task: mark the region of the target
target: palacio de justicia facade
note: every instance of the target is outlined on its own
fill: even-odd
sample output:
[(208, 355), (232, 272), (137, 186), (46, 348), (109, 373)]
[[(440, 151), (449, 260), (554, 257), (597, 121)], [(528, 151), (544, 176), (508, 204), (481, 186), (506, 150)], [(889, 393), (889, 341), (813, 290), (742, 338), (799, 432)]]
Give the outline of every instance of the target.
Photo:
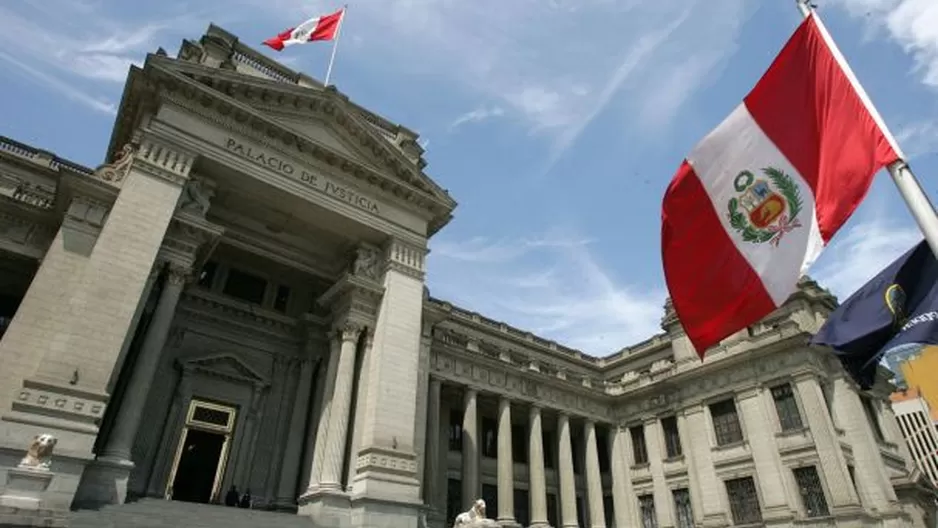
[(416, 134), (357, 105), (341, 92), (274, 62), (213, 25), (200, 40), (185, 40), (175, 58), (160, 49), (130, 71), (103, 165), (90, 169), (12, 139), (0, 139), (0, 522), (48, 517), (61, 524), (86, 511), (119, 511), (140, 502), (218, 504), (232, 486), (251, 492), (251, 509), (288, 512), (313, 527), (447, 527), (479, 498), (486, 500), (487, 516), (504, 526), (603, 527), (935, 527), (935, 497), (912, 462), (887, 400), (891, 387), (885, 373), (873, 391), (860, 392), (830, 353), (807, 344), (837, 300), (808, 278), (782, 309), (697, 358), (669, 306), (662, 307), (661, 332), (604, 358), (593, 357), (434, 297), (425, 285), (428, 240), (451, 220), (457, 202), (428, 176)]

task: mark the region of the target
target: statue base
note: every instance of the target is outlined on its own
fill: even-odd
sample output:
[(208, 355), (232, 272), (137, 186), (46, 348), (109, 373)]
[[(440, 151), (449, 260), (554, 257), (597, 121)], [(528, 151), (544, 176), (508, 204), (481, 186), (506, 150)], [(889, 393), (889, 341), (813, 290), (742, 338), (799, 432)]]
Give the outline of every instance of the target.
[(54, 474), (47, 469), (37, 469), (21, 467), (7, 469), (7, 475), (6, 484), (0, 498), (0, 507), (14, 508), (20, 510), (39, 510), (42, 504), (42, 498), (53, 478)]

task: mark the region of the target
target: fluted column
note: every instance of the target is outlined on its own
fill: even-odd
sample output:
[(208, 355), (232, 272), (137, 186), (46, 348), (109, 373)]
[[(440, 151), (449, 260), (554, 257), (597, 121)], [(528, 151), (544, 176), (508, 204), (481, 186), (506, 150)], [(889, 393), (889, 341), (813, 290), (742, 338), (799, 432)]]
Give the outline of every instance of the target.
[(441, 396), (442, 384), (439, 379), (431, 377), (429, 383), (428, 416), (426, 461), (423, 488), (424, 492), (424, 501), (433, 508), (438, 506), (437, 497), (439, 493), (438, 485), (439, 475), (445, 469), (440, 467), (441, 460), (440, 437), (441, 430), (437, 423), (441, 420)]
[(341, 344), (336, 375), (335, 388), (331, 404), (328, 433), (323, 461), (322, 477), (320, 484), (321, 489), (337, 490), (341, 489), (341, 472), (344, 460), (353, 383), (356, 348), (361, 329), (355, 326), (346, 326), (341, 331)]
[[(349, 451), (352, 455), (352, 460), (347, 470), (347, 485), (350, 489), (357, 470), (355, 462), (360, 449), (361, 439), (365, 415), (362, 408), (367, 404), (368, 393), (372, 388), (369, 382), (370, 376), (370, 361), (372, 353), (373, 335), (372, 331), (366, 331), (365, 336), (360, 370), (357, 374), (358, 378), (355, 417), (348, 434), (351, 436)], [(352, 379), (354, 385), (355, 373), (353, 372)], [(353, 358), (353, 365), (356, 363)]]
[(497, 449), (497, 466), (498, 520), (503, 525), (514, 525), (514, 486), (511, 417), (511, 401), (503, 396), (499, 402), (499, 413)]
[[(324, 377), (324, 385), (322, 391), (322, 399), (321, 408), (318, 414), (318, 421), (312, 455), (312, 463), (308, 481), (307, 494), (318, 489), (322, 480), (322, 470), (327, 438), (329, 433), (330, 418), (341, 346), (340, 340), (334, 331), (329, 336), (329, 357)], [(317, 411), (311, 407), (309, 417), (312, 421)]]
[(559, 460), (558, 467), (561, 507), (561, 527), (566, 528), (574, 528), (578, 527), (576, 496), (571, 436), (568, 415), (560, 414), (558, 418), (558, 444)]
[(749, 446), (753, 457), (756, 471), (760, 477), (757, 482), (761, 489), (764, 518), (768, 521), (787, 522), (792, 517), (792, 509), (789, 504), (783, 471), (787, 471), (780, 458), (773, 427), (771, 426), (766, 407), (768, 403), (764, 389), (758, 387), (740, 393), (738, 397)]
[(189, 269), (172, 265), (168, 269), (167, 276), (142, 347), (134, 365), (111, 432), (101, 458), (130, 462), (132, 446), (140, 424), (144, 416), (144, 409), (151, 385), (159, 364), (180, 296), (189, 273)]
[(289, 506), (297, 499), (296, 493), (297, 479), (302, 466), (301, 459), (307, 415), (314, 372), (318, 359), (307, 357), (300, 361), (300, 372), (291, 415), (288, 433), (289, 437), (283, 456), (283, 462), (280, 481), (278, 485), (277, 501), (280, 505)]
[(462, 430), (463, 431), (462, 444), (462, 498), (464, 510), (468, 510), (474, 501), (479, 498), (480, 487), (479, 476), (478, 420), (477, 411), (477, 390), (468, 387), (465, 392), (465, 397)]
[(656, 506), (656, 515), (659, 526), (672, 526), (672, 509), (663, 505), (670, 505), (673, 501), (670, 489), (668, 487), (665, 474), (663, 461), (665, 457), (661, 425), (657, 418), (653, 418), (644, 422), (644, 434), (649, 464), (649, 468), (652, 478), (652, 490)]
[(546, 481), (544, 459), (542, 422), (541, 409), (536, 405), (531, 407), (529, 417), (529, 451), (528, 455), (529, 463), (529, 491), (530, 513), (530, 528), (539, 528), (548, 526)]
[(610, 430), (612, 489), (615, 524), (617, 528), (639, 527), (638, 513), (629, 470), (626, 430), (617, 427)]
[(592, 421), (587, 420), (584, 427), (586, 446), (586, 473), (587, 497), (590, 515), (590, 524), (592, 528), (605, 528), (605, 514), (603, 500), (602, 482), (598, 456), (598, 452), (595, 425)]

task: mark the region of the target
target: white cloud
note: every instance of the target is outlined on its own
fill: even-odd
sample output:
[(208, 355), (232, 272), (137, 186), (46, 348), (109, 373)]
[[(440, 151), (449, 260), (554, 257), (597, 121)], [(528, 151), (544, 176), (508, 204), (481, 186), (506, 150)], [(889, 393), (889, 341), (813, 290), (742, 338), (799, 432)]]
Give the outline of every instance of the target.
[(888, 218), (884, 211), (878, 212), (871, 219), (858, 223), (836, 237), (833, 244), (824, 252), (811, 273), (825, 287), (832, 291), (840, 300), (844, 300), (897, 258), (910, 249), (922, 239), (921, 232), (912, 224), (904, 223)]
[(900, 128), (896, 136), (897, 141), (906, 155), (911, 159), (920, 156), (936, 153), (938, 153), (938, 125), (933, 121), (920, 121)]
[(469, 309), (597, 356), (604, 356), (659, 333), (665, 293), (656, 289), (621, 283), (598, 261), (591, 250), (591, 241), (575, 234), (554, 232), (538, 238), (492, 240), (483, 238), (433, 243), (429, 266), (431, 293)]
[(0, 50), (0, 62), (5, 62), (13, 66), (28, 77), (63, 95), (64, 97), (98, 112), (115, 115), (117, 109), (115, 104), (89, 94), (57, 78), (38, 70), (6, 53)]
[(913, 56), (916, 62), (916, 69), (923, 83), (938, 89), (938, 3), (933, 0), (831, 0), (841, 6), (854, 16), (863, 18), (876, 27), (883, 30), (908, 53)]
[(504, 115), (504, 111), (501, 107), (495, 106), (481, 106), (460, 116), (453, 121), (449, 127), (451, 131), (463, 125), (473, 123), (478, 123), (493, 118), (499, 117)]

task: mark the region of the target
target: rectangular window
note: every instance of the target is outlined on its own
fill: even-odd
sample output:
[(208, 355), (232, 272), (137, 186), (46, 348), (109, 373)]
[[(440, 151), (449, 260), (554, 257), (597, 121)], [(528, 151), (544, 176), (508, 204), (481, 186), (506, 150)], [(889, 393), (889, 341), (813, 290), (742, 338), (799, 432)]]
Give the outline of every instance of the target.
[[(554, 431), (544, 430), (542, 432), (542, 441), (544, 460), (544, 465), (546, 469), (555, 469), (556, 463), (556, 455), (557, 443)], [(556, 526), (554, 523), (552, 526)]]
[(455, 409), (450, 411), (449, 442), (449, 451), (462, 451), (462, 425), (463, 413), (460, 411)]
[(728, 399), (710, 405), (710, 409), (717, 445), (723, 446), (740, 442), (743, 440), (743, 436), (735, 404), (733, 399)]
[(803, 424), (797, 404), (794, 393), (789, 383), (770, 388), (782, 431), (789, 431), (798, 430), (803, 428)]
[(675, 528), (695, 528), (693, 516), (693, 512), (688, 488), (678, 489), (673, 491), (673, 497), (675, 506), (676, 518)]
[(878, 417), (878, 413), (873, 402), (869, 397), (861, 396), (861, 401), (868, 420), (878, 442), (884, 442), (884, 437)]
[(682, 455), (682, 446), (676, 417), (672, 416), (661, 419), (661, 423), (666, 447), (666, 453), (668, 458), (674, 458)]
[(524, 464), (528, 462), (527, 457), (527, 439), (528, 441), (527, 431), (524, 425), (512, 425), (512, 454), (513, 462)]
[(753, 524), (762, 522), (762, 516), (754, 481), (752, 477), (746, 477), (726, 481), (725, 483), (731, 509), (731, 512), (734, 524)]
[(264, 278), (245, 272), (235, 269), (229, 269), (223, 290), (224, 294), (250, 303), (259, 305), (263, 304), (267, 283)]
[(816, 517), (826, 517), (830, 515), (829, 509), (817, 471), (814, 466), (797, 468), (793, 470), (794, 475), (805, 510), (807, 517), (811, 518)]
[(640, 515), (643, 528), (657, 528), (657, 523), (654, 500), (653, 495), (648, 494), (638, 497), (640, 509)]
[(647, 446), (645, 441), (644, 426), (633, 426), (629, 429), (632, 443), (633, 453), (633, 461), (634, 465), (648, 464)]
[(497, 458), (497, 425), (495, 419), (483, 418), (481, 422), (482, 456), (490, 458)]
[(277, 288), (273, 307), (275, 311), (282, 313), (286, 313), (290, 294), (290, 288), (285, 285), (279, 285)]

